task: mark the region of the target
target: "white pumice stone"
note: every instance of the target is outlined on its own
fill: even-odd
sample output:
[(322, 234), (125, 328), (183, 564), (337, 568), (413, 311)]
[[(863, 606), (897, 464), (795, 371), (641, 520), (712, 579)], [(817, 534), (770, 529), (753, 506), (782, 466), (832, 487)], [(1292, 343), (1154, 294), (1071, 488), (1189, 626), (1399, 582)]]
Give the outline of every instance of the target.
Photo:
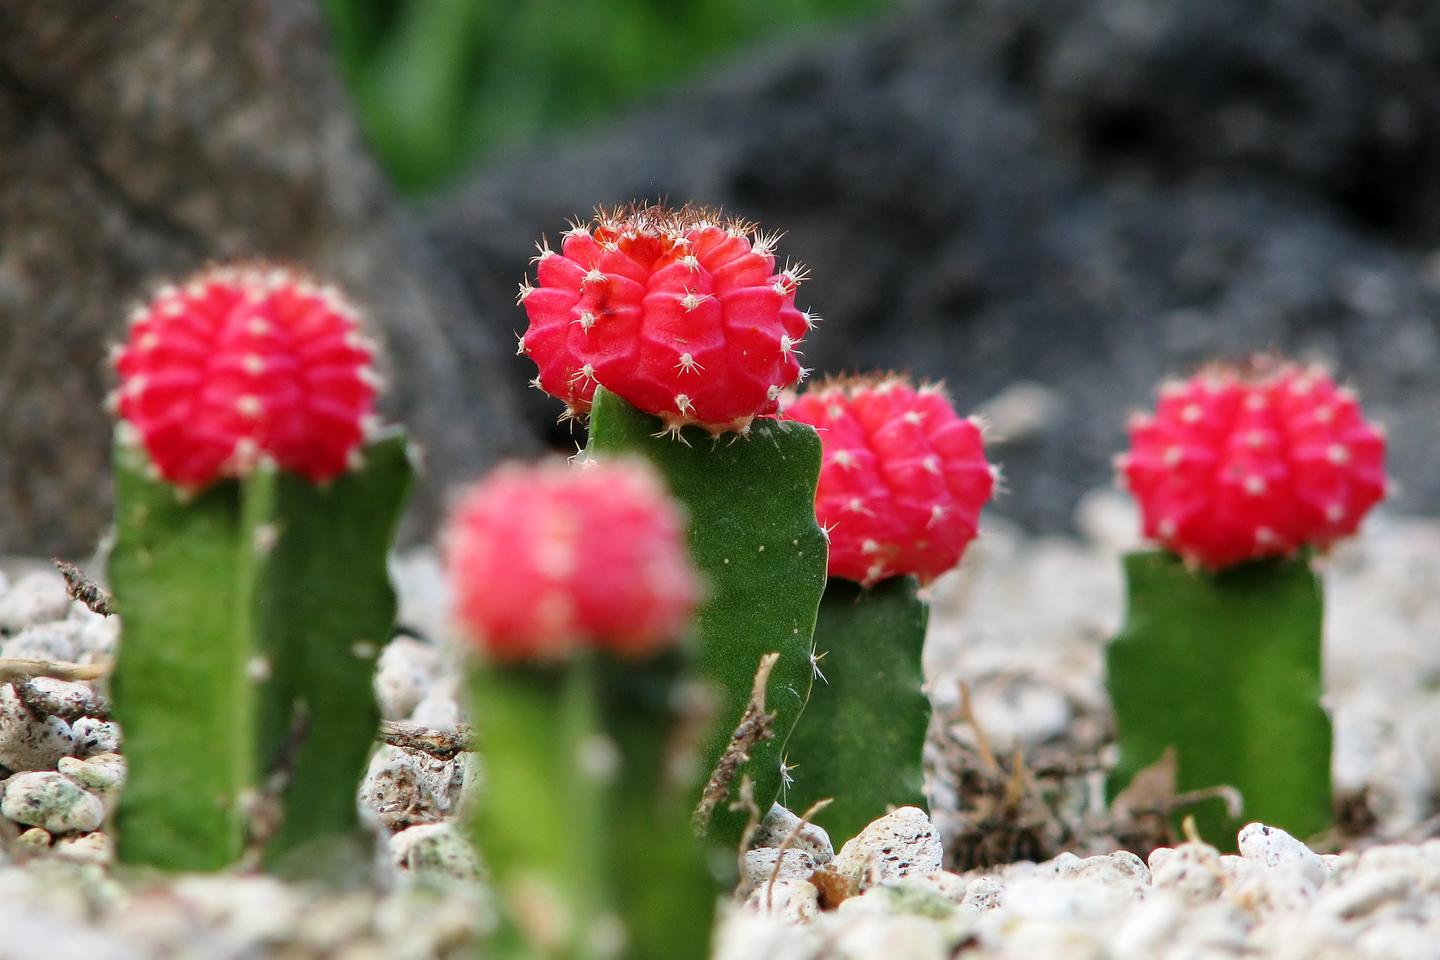
[(102, 616), (77, 603), (72, 606), (68, 622), (80, 625), (75, 638), (77, 647), (76, 661), (85, 663), (114, 658), (117, 651), (121, 621), (119, 616)]
[(812, 856), (818, 864), (829, 863), (834, 857), (834, 849), (828, 832), (814, 823), (803, 823), (798, 816), (777, 802), (770, 809), (757, 830), (752, 844), (754, 848), (779, 847), (799, 827), (789, 848), (804, 851)]
[(120, 729), (117, 723), (89, 717), (83, 717), (74, 721), (71, 725), (77, 751), (85, 756), (93, 756), (101, 754), (118, 752), (121, 742)]
[(999, 879), (989, 876), (982, 876), (970, 880), (966, 885), (961, 905), (964, 909), (978, 913), (996, 909), (1002, 904), (1004, 893), (1004, 885)]
[(875, 883), (926, 875), (941, 869), (943, 853), (939, 837), (932, 823), (923, 811), (915, 807), (902, 807), (868, 824), (856, 837), (845, 843), (833, 861), (832, 868), (862, 890)]
[(0, 643), (0, 658), (23, 659), (53, 662), (75, 662), (80, 652), (80, 641), (84, 630), (82, 625), (74, 621), (54, 621), (26, 627)]
[(65, 619), (71, 601), (63, 579), (58, 573), (37, 571), (21, 577), (12, 584), (9, 590), (0, 595), (0, 631), (14, 633), (35, 625)]
[(750, 892), (744, 904), (745, 909), (789, 925), (797, 925), (812, 921), (819, 913), (818, 890), (804, 879), (786, 878), (776, 880), (771, 890), (769, 883), (762, 883)]
[(411, 826), (389, 837), (388, 848), (393, 868), (404, 878), (412, 883), (429, 884), (479, 879), (481, 873), (480, 861), (473, 845), (453, 821)]
[(431, 644), (408, 636), (397, 636), (386, 645), (380, 655), (374, 679), (374, 690), (383, 718), (397, 720), (408, 718), (433, 687), (440, 664), (439, 650)]
[(100, 699), (91, 685), (40, 676), (36, 676), (29, 681), (31, 706), (41, 713), (76, 718), (103, 708)]
[(54, 843), (53, 851), (56, 856), (76, 862), (107, 865), (113, 862), (115, 853), (114, 843), (108, 834), (98, 831), (74, 836), (62, 837)]
[(1320, 856), (1311, 851), (1306, 845), (1279, 828), (1259, 823), (1250, 823), (1240, 830), (1238, 838), (1238, 847), (1243, 858), (1258, 861), (1271, 868), (1280, 868), (1306, 883), (1317, 887), (1326, 880), (1329, 872)]
[(114, 809), (126, 779), (127, 769), (125, 759), (120, 754), (108, 753), (82, 759), (71, 757), (60, 758), (57, 765), (58, 771), (100, 798), (108, 814)]
[[(792, 848), (785, 850), (782, 857), (779, 848), (765, 847), (747, 851), (740, 889), (742, 895), (767, 884), (773, 874), (777, 878), (807, 880), (816, 870), (818, 865), (812, 855), (807, 852)], [(779, 865), (778, 874), (775, 869), (778, 861)]]
[(463, 766), (456, 760), (445, 760), (384, 745), (375, 752), (359, 791), (359, 800), (362, 816), (369, 820), (377, 820), (381, 826), (392, 832), (420, 823), (436, 822), (456, 812), (463, 783)]
[(1158, 848), (1152, 852), (1149, 860), (1151, 877), (1155, 887), (1172, 891), (1183, 901), (1197, 903), (1215, 899), (1224, 887), (1226, 877), (1221, 867), (1220, 856), (1216, 848), (1203, 843), (1186, 843), (1174, 848)]
[(75, 738), (69, 723), (58, 717), (37, 718), (27, 709), (10, 684), (0, 685), (0, 765), (17, 772), (54, 769), (59, 758), (75, 752)]
[(53, 834), (94, 831), (99, 827), (105, 815), (101, 800), (57, 771), (18, 773), (6, 782), (4, 796), (0, 803), (0, 814), (20, 824), (41, 827)]

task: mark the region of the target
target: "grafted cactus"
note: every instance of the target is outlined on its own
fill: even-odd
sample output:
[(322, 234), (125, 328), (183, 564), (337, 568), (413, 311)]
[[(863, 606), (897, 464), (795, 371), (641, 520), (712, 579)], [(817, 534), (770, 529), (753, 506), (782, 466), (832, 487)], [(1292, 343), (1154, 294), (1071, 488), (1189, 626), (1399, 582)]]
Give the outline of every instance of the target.
[[(1383, 437), (1363, 416), (1353, 395), (1320, 371), (1258, 359), (1245, 367), (1212, 366), (1186, 382), (1163, 386), (1157, 411), (1132, 420), (1132, 449), (1118, 461), (1121, 477), (1141, 506), (1145, 534), (1167, 549), (1127, 556), (1128, 605), (1125, 626), (1108, 651), (1108, 680), (1122, 756), (1110, 782), (1112, 794), (1173, 746), (1177, 763), (1177, 789), (1183, 792), (1229, 786), (1240, 792), (1245, 820), (1260, 820), (1304, 837), (1330, 824), (1330, 722), (1320, 704), (1322, 585), (1309, 564), (1310, 553), (1352, 533), (1385, 491)], [(1216, 799), (1195, 810), (1201, 833), (1211, 842), (1231, 847), (1239, 825)]]
[(119, 353), (115, 540), (108, 573), (125, 621), (114, 681), (116, 712), (125, 729), (129, 779), (119, 810), (121, 859), (172, 869), (216, 869), (231, 864), (252, 846), (274, 861), (295, 848), (343, 840), (357, 824), (353, 796), (377, 722), (370, 685), (374, 658), (391, 633), (395, 603), (385, 570), (386, 556), (412, 478), (404, 441), (398, 434), (366, 436), (374, 394), (371, 347), (358, 337), (355, 314), (338, 294), (277, 268), (215, 268), (179, 288), (166, 287), (133, 319), (129, 340)]
[(518, 348), (538, 365), (534, 385), (564, 401), (566, 417), (590, 414), (590, 450), (598, 454), (628, 453), (649, 459), (690, 512), (690, 550), (709, 587), (696, 627), (698, 668), (721, 691), (720, 722), (703, 753), (712, 768), (727, 747), (729, 732), (744, 713), (762, 655), (779, 652), (766, 704), (775, 713), (768, 738), (753, 746), (715, 807), (709, 836), (732, 851), (752, 811), (731, 808), (746, 777), (762, 814), (786, 779), (784, 744), (809, 694), (813, 673), (811, 637), (823, 584), (826, 549), (812, 506), (820, 459), (819, 440), (808, 427), (765, 419), (778, 412), (780, 393), (803, 378), (798, 347), (815, 320), (793, 302), (806, 273), (799, 265), (776, 268), (775, 237), (758, 233), (753, 225), (696, 207), (673, 210), (640, 205), (598, 212), (593, 222), (567, 231), (558, 250), (540, 244), (534, 284), (523, 282), (519, 299), (530, 321)]
[(488, 955), (500, 957), (586, 958), (616, 955), (661, 960), (705, 957), (715, 902), (714, 881), (689, 827), (691, 792), (700, 771), (693, 753), (696, 719), (688, 711), (686, 653), (680, 646), (699, 588), (684, 548), (682, 520), (653, 474), (641, 465), (592, 461), (572, 468), (561, 464), (502, 468), (464, 497), (450, 527), (446, 546), (459, 623), (478, 650), (471, 678), (471, 707), (479, 732), (488, 781), (474, 812), (474, 833), (490, 869), (502, 908), (502, 924)]
[(892, 807), (924, 806), (922, 754), (931, 711), (921, 661), (929, 610), (918, 596), (919, 586), (957, 565), (977, 531), (980, 511), (994, 489), (995, 472), (985, 459), (979, 423), (959, 417), (939, 385), (914, 386), (903, 378), (887, 376), (829, 382), (802, 395), (784, 411), (787, 417), (813, 425), (823, 440), (824, 456), (815, 509), (830, 538), (829, 578), (815, 631), (821, 677), (792, 739), (790, 753), (796, 763), (795, 805), (802, 808), (827, 797), (833, 802), (818, 815), (818, 822), (839, 837), (851, 837)]

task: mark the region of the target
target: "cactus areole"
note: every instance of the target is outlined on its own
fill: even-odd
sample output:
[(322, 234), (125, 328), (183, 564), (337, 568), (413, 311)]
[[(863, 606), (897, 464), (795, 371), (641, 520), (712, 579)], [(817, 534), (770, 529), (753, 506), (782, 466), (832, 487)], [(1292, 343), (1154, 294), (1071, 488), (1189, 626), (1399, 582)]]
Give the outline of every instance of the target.
[(245, 265), (210, 268), (180, 286), (167, 285), (133, 314), (127, 343), (116, 352), (120, 385), (114, 400), (116, 412), (143, 446), (158, 476), (179, 487), (199, 489), (224, 476), (242, 476), (266, 459), (315, 483), (333, 479), (353, 465), (373, 409), (376, 387), (371, 346), (358, 333), (357, 311), (337, 292), (278, 266)]
[(924, 584), (957, 565), (977, 531), (980, 510), (992, 494), (999, 472), (986, 461), (979, 422), (959, 417), (941, 387), (927, 384), (917, 388), (901, 377), (886, 376), (831, 381), (798, 397), (785, 411), (785, 417), (813, 425), (823, 441), (823, 462), (816, 500), (817, 518), (830, 534), (829, 575), (869, 585), (893, 576), (914, 575)]
[(459, 623), (494, 661), (562, 660), (579, 648), (597, 648), (622, 656), (643, 657), (669, 646), (682, 636), (698, 600), (698, 584), (685, 548), (683, 515), (650, 469), (639, 462), (595, 460), (572, 466), (561, 462), (499, 468), (461, 499), (446, 540)]
[(1214, 365), (1190, 379), (1163, 386), (1154, 415), (1137, 414), (1131, 422), (1131, 449), (1116, 462), (1121, 478), (1141, 507), (1145, 534), (1191, 563), (1214, 571), (1247, 560), (1291, 555), (1302, 547), (1324, 548), (1355, 531), (1367, 512), (1385, 496), (1385, 440), (1377, 427), (1365, 420), (1355, 396), (1320, 370), (1258, 359), (1246, 367)]
[(592, 223), (567, 230), (557, 251), (543, 241), (534, 260), (536, 282), (521, 285), (519, 300), (530, 320), (518, 348), (540, 368), (533, 385), (566, 403), (566, 417), (588, 414), (596, 385), (601, 385), (642, 411), (660, 418), (673, 431), (694, 423), (713, 433), (747, 430), (754, 417), (775, 414), (781, 392), (804, 377), (797, 350), (814, 319), (794, 306), (796, 290), (807, 274), (800, 264), (777, 270), (773, 250), (777, 237), (756, 232), (755, 226), (704, 208), (633, 207), (598, 211)]

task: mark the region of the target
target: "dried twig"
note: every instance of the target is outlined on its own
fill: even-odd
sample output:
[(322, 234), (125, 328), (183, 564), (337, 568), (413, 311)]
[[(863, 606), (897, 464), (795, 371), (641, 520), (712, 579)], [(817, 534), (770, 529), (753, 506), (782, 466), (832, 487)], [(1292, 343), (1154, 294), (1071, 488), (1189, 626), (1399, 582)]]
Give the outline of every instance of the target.
[(442, 760), (452, 760), (461, 753), (475, 750), (472, 727), (467, 724), (460, 724), (453, 731), (382, 719), (377, 737), (381, 742), (404, 749), (425, 753)]
[(989, 745), (988, 740), (974, 712), (971, 691), (968, 683), (960, 680), (959, 687), (961, 717), (973, 732), (981, 761), (992, 775), (1001, 774), (1001, 768)]
[(116, 614), (114, 601), (111, 596), (92, 581), (75, 565), (54, 557), (51, 561), (65, 580), (68, 595), (83, 604), (94, 613), (107, 617)]
[(700, 800), (692, 816), (692, 827), (698, 836), (705, 835), (716, 807), (729, 793), (731, 785), (740, 769), (749, 760), (750, 752), (756, 745), (772, 738), (775, 715), (765, 711), (766, 687), (780, 654), (772, 652), (761, 656), (753, 682), (751, 696), (725, 750), (708, 779)]
[(824, 798), (814, 803), (801, 814), (799, 819), (786, 836), (778, 849), (776, 861), (768, 881), (766, 893), (766, 913), (771, 912), (774, 885), (779, 875), (785, 854), (794, 844), (803, 828), (808, 825), (812, 818), (831, 804), (834, 798)]
[(735, 811), (746, 810), (748, 813), (746, 826), (742, 832), (737, 851), (738, 869), (740, 875), (744, 875), (746, 856), (761, 822), (761, 814), (754, 797), (754, 784), (749, 774), (741, 775), (741, 779), (737, 792), (737, 799), (729, 805), (730, 810)]
[(106, 663), (81, 664), (68, 662), (13, 658), (0, 658), (0, 684), (8, 683), (18, 680), (27, 680), (33, 677), (46, 677), (68, 681), (93, 681), (104, 677), (110, 670), (112, 664)]

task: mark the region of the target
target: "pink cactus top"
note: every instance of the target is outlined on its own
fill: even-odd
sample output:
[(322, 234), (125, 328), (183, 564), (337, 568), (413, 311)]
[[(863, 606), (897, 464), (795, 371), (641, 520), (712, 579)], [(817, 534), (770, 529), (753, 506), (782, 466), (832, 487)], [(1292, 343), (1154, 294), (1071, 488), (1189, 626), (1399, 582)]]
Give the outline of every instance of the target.
[(661, 417), (671, 429), (694, 423), (714, 433), (745, 430), (754, 417), (775, 414), (780, 392), (803, 377), (797, 348), (814, 320), (794, 306), (796, 289), (806, 276), (800, 265), (777, 271), (773, 251), (776, 238), (755, 232), (753, 225), (723, 218), (715, 212), (688, 206), (680, 211), (639, 207), (599, 212), (590, 226), (577, 225), (565, 234), (558, 252), (543, 243), (536, 259), (536, 285), (523, 284), (518, 298), (530, 321), (518, 348), (540, 368), (534, 385), (565, 402), (567, 417), (588, 412), (595, 387), (601, 385), (645, 412)]
[(345, 472), (357, 453), (373, 410), (377, 379), (373, 371), (373, 347), (358, 334), (357, 312), (335, 289), (317, 284), (285, 268), (256, 265), (209, 268), (180, 286), (166, 286), (132, 316), (127, 343), (115, 353), (120, 385), (114, 399), (117, 415), (143, 446), (160, 477), (183, 488), (202, 488), (220, 477), (245, 474), (264, 459), (319, 483)]
[(823, 443), (823, 460), (816, 501), (817, 518), (830, 534), (830, 575), (870, 584), (892, 576), (913, 574), (925, 583), (956, 566), (977, 531), (980, 511), (993, 492), (998, 472), (985, 459), (981, 429), (976, 421), (959, 417), (939, 385), (915, 387), (901, 377), (886, 377), (834, 381), (800, 396), (786, 408), (785, 417), (815, 426)]
[(1258, 360), (1246, 368), (1213, 365), (1186, 381), (1164, 385), (1154, 415), (1137, 415), (1131, 420), (1131, 450), (1116, 461), (1120, 476), (1141, 507), (1144, 534), (1200, 566), (1214, 570), (1254, 558), (1287, 555), (1304, 546), (1323, 548), (1355, 531), (1367, 512), (1386, 495), (1385, 441), (1379, 429), (1365, 420), (1355, 396), (1318, 369)]
[(456, 619), (467, 635), (495, 661), (558, 660), (585, 646), (624, 656), (646, 656), (667, 647), (682, 636), (697, 603), (699, 586), (686, 549), (682, 514), (648, 466), (624, 461), (592, 461), (573, 466), (560, 461), (531, 466), (511, 465), (497, 469), (463, 496), (452, 516), (445, 539), (448, 573), (455, 599)]

